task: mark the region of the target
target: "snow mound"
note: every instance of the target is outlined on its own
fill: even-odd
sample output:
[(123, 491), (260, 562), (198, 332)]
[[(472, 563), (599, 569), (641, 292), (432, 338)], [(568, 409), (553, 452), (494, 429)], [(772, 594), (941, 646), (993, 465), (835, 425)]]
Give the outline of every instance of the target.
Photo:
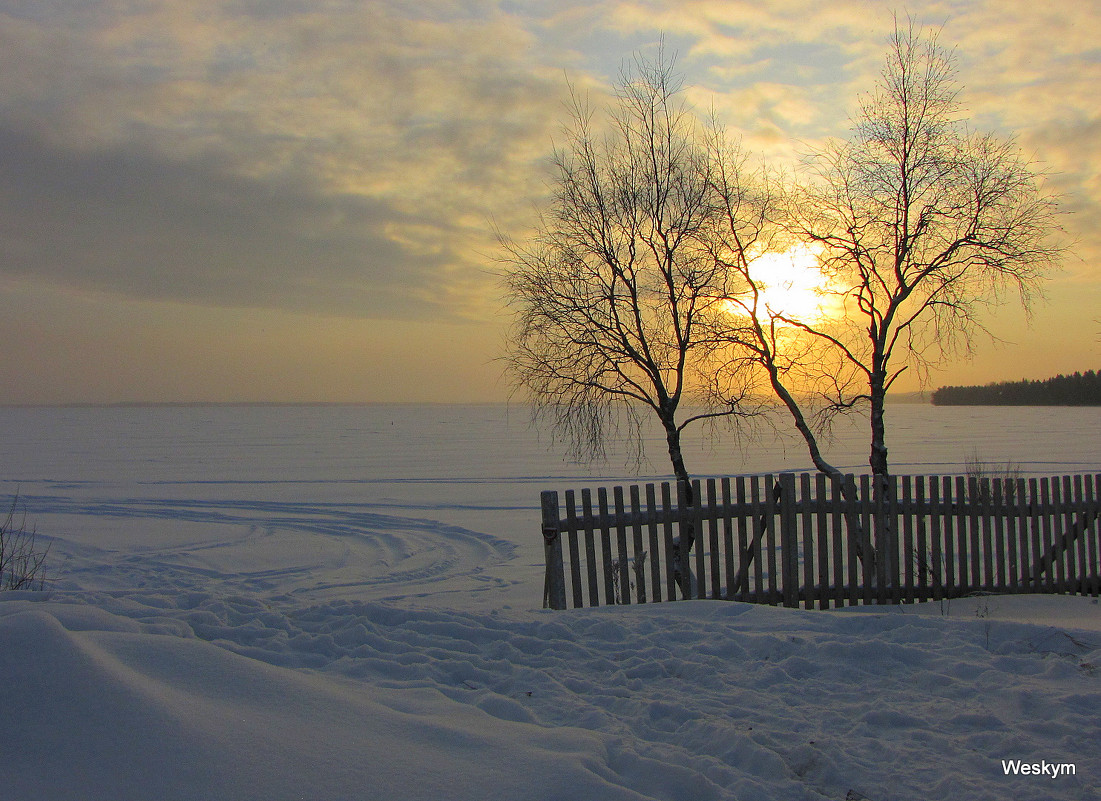
[(9, 798), (70, 799), (259, 799), (338, 798), (461, 799), (638, 798), (609, 767), (601, 736), (571, 728), (552, 729), (513, 723), (450, 700), (431, 688), (397, 690), (349, 684), (312, 674), (274, 667), (195, 639), (147, 634), (134, 622), (105, 615), (93, 608), (52, 611), (8, 608), (0, 619), (0, 704), (6, 713), (0, 743), (5, 762), (4, 791)]

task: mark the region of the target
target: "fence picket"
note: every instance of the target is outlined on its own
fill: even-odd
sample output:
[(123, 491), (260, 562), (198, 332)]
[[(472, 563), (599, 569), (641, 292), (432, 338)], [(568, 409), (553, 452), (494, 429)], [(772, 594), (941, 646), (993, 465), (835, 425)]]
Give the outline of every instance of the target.
[(626, 605), (630, 604), (630, 584), (626, 525), (625, 524), (623, 487), (616, 485), (613, 489), (613, 497), (615, 512), (615, 521), (614, 525), (617, 549), (617, 556), (613, 566), (616, 578), (616, 589), (618, 590), (616, 603)]
[(1015, 505), (1013, 499), (1014, 480), (1006, 479), (1002, 484), (1001, 496), (1002, 512), (999, 516), (998, 525), (995, 529), (995, 536), (1005, 544), (1005, 572), (1002, 578), (1004, 592), (1017, 592), (1017, 539)]
[(930, 549), (926, 571), (929, 576), (932, 598), (938, 601), (944, 598), (944, 585), (943, 576), (945, 575), (943, 547), (944, 537), (941, 523), (946, 519), (940, 499), (940, 481), (936, 475), (929, 478), (929, 506), (931, 514)]
[(698, 479), (692, 482), (693, 503), (691, 508), (693, 529), (695, 533), (696, 541), (694, 546), (695, 560), (695, 573), (696, 598), (702, 600), (706, 598), (706, 573), (704, 549), (705, 541), (702, 510), (703, 506), (701, 483)]
[(643, 542), (641, 506), (639, 488), (636, 484), (629, 487), (629, 494), (632, 522), (632, 536), (634, 551), (634, 562), (631, 568), (635, 575), (635, 596), (638, 603), (646, 603), (647, 599), (645, 574), (647, 554)]
[(664, 518), (663, 527), (663, 535), (665, 547), (665, 560), (664, 558), (667, 596), (671, 601), (677, 600), (677, 587), (676, 576), (678, 567), (675, 563), (674, 526), (672, 511), (670, 484), (664, 481), (660, 486), (661, 506)]
[(599, 531), (604, 581), (604, 603), (608, 605), (615, 605), (617, 601), (614, 587), (613, 566), (611, 547), (611, 532), (609, 526), (610, 515), (609, 514), (607, 489), (603, 487), (598, 487), (598, 508), (600, 524)]
[(1045, 477), (1040, 479), (1040, 493), (1038, 504), (1041, 526), (1041, 542), (1042, 546), (1038, 566), (1042, 573), (1042, 580), (1047, 592), (1051, 593), (1055, 592), (1055, 572), (1053, 568), (1054, 556), (1054, 532), (1051, 518), (1050, 493), (1050, 480)]
[(648, 519), (647, 525), (649, 545), (649, 559), (652, 591), (654, 601), (659, 602), (663, 601), (661, 575), (661, 565), (663, 561), (660, 550), (655, 487), (654, 483), (647, 483), (645, 487), (646, 512)]
[(899, 553), (900, 547), (897, 501), (897, 476), (887, 476), (886, 484), (882, 487), (884, 494), (881, 511), (882, 518), (880, 524), (884, 541), (885, 562), (885, 596), (889, 602), (896, 603), (901, 602), (901, 579)]
[(955, 542), (957, 571), (956, 586), (961, 587), (966, 587), (970, 585), (967, 539), (969, 527), (966, 508), (967, 490), (967, 480), (963, 477), (956, 477), (953, 499), (953, 506), (955, 513), (956, 538)]
[(762, 541), (765, 535), (765, 510), (760, 498), (759, 477), (754, 476), (750, 478), (751, 499), (752, 503), (751, 511), (754, 535), (751, 547), (750, 559), (752, 563), (754, 580), (751, 593), (758, 603), (763, 603), (764, 583), (762, 548)]
[(775, 495), (776, 484), (773, 476), (766, 474), (764, 483), (765, 495), (764, 500), (767, 525), (765, 529), (765, 546), (767, 550), (767, 568), (768, 603), (775, 604), (780, 600), (777, 554), (780, 544), (778, 533), (777, 517), (778, 507)]
[[(826, 475), (820, 472), (815, 475), (814, 492), (814, 504), (817, 510), (818, 581), (819, 585), (818, 605), (821, 610), (829, 608), (831, 596), (831, 591), (829, 575), (829, 532), (827, 526), (827, 509), (825, 504), (826, 486)], [(808, 600), (807, 608), (811, 608)]]
[(977, 476), (971, 476), (967, 478), (966, 489), (960, 493), (961, 506), (971, 510), (966, 513), (961, 513), (966, 526), (967, 534), (967, 549), (968, 559), (962, 560), (967, 568), (960, 578), (962, 586), (983, 587), (982, 571), (981, 564), (982, 552), (980, 548), (980, 513), (978, 507), (981, 503), (981, 499)]
[(836, 476), (831, 476), (828, 481), (828, 489), (823, 482), (824, 489), (821, 494), (824, 501), (827, 491), (831, 500), (832, 513), (829, 518), (833, 543), (833, 594), (834, 607), (841, 607), (845, 605), (844, 589), (845, 585), (845, 542), (846, 538), (844, 534), (842, 511), (838, 496), (840, 484)]
[[(990, 513), (992, 493), (991, 479), (984, 477), (979, 480), (979, 488), (978, 503), (971, 505), (977, 510), (972, 513), (973, 519), (977, 516), (976, 529), (973, 539), (974, 544), (979, 542), (977, 538), (981, 536), (981, 545), (977, 546), (981, 548), (983, 576), (981, 584), (985, 591), (992, 592), (994, 588), (994, 553), (990, 523)], [(980, 561), (976, 556), (976, 563)]]
[[(1072, 524), (1076, 533), (1074, 553), (1070, 556), (1074, 559), (1075, 568), (1073, 572), (1073, 579), (1070, 592), (1086, 594), (1086, 543), (1089, 529), (1085, 507), (1083, 491), (1083, 478), (1080, 474), (1073, 477), (1073, 478), (1073, 505), (1076, 510), (1080, 510), (1077, 515), (1072, 515)], [(1079, 524), (1073, 518), (1079, 516), (1082, 521), (1082, 530), (1080, 536), (1078, 532)], [(1070, 485), (1066, 484), (1064, 496), (1071, 492)]]
[(584, 522), (584, 537), (586, 560), (586, 575), (588, 583), (588, 597), (590, 606), (599, 606), (600, 604), (597, 574), (597, 563), (594, 539), (594, 533), (592, 509), (591, 492), (590, 488), (583, 488), (581, 493), (582, 503), (582, 518)]
[(566, 609), (566, 599), (560, 529), (558, 525), (559, 515), (558, 493), (554, 491), (543, 491), (541, 495), (541, 508), (542, 532), (544, 543), (544, 555), (546, 567), (543, 597), (543, 608)]
[(1067, 585), (1067, 574), (1068, 540), (1071, 534), (1067, 526), (1067, 516), (1058, 512), (1061, 506), (1062, 492), (1061, 481), (1057, 478), (1051, 478), (1051, 512), (1052, 534), (1052, 560), (1055, 566), (1055, 575), (1056, 591), (1063, 592)]
[(907, 603), (913, 603), (915, 598), (914, 565), (913, 561), (914, 547), (914, 523), (915, 517), (912, 496), (912, 481), (910, 476), (899, 477), (901, 485), (901, 503), (898, 509), (898, 517), (902, 518), (903, 528), (903, 540), (900, 558), (902, 562), (903, 574), (903, 594), (902, 599)]
[(1014, 523), (1016, 530), (1016, 539), (1018, 543), (1018, 560), (1019, 564), (1018, 577), (1015, 582), (1020, 592), (1029, 592), (1029, 577), (1031, 573), (1031, 560), (1029, 554), (1028, 506), (1025, 479), (1019, 477), (1014, 483), (1015, 503), (1013, 513)]
[(1006, 580), (1006, 546), (1005, 531), (1006, 507), (1004, 493), (1005, 481), (1001, 479), (995, 479), (991, 484), (992, 494), (990, 499), (991, 511), (990, 525), (992, 529), (991, 535), (994, 539), (994, 592), (1004, 592), (1010, 588)]
[(578, 608), (583, 606), (578, 537), (579, 526), (576, 518), (575, 495), (574, 490), (567, 490), (564, 494), (564, 500), (567, 523), (567, 536), (568, 550), (570, 557), (570, 566), (573, 606)]
[(724, 597), (731, 599), (735, 591), (735, 567), (734, 562), (735, 550), (733, 532), (733, 511), (731, 507), (731, 492), (730, 481), (728, 477), (723, 477), (721, 482), (722, 504), (724, 511), (722, 515), (725, 553), (725, 570), (726, 592)]
[(916, 518), (916, 539), (914, 552), (910, 558), (915, 576), (915, 599), (920, 602), (928, 601), (931, 596), (928, 571), (922, 568), (923, 563), (929, 559), (929, 539), (927, 527), (927, 522), (931, 517), (926, 499), (926, 480), (922, 477), (915, 477), (914, 483), (913, 512)]
[(798, 588), (798, 537), (795, 489), (795, 476), (791, 473), (780, 474), (779, 486), (781, 490), (779, 498), (779, 550), (781, 573), (779, 577), (780, 591), (784, 606), (791, 607), (797, 606), (799, 601)]
[(1028, 482), (1028, 501), (1026, 509), (1028, 516), (1028, 524), (1030, 544), (1030, 564), (1028, 573), (1029, 581), (1029, 591), (1037, 593), (1042, 591), (1042, 571), (1041, 566), (1043, 551), (1041, 547), (1042, 539), (1042, 531), (1039, 486), (1038, 479), (1030, 478)]
[(1096, 598), (1101, 592), (1101, 525), (1099, 525), (1099, 516), (1101, 516), (1101, 475), (1093, 476), (1086, 475), (1084, 479), (1085, 517), (1095, 528), (1095, 533), (1087, 538), (1087, 556), (1088, 568), (1085, 573), (1090, 594)]
[[(816, 580), (815, 565), (817, 561), (815, 550), (816, 545), (814, 529), (810, 474), (804, 472), (799, 478), (800, 493), (801, 497), (800, 540), (802, 544), (800, 552), (803, 562), (803, 584), (805, 591), (803, 602), (806, 608), (813, 608), (818, 596), (818, 584)], [(797, 597), (799, 597), (798, 586)]]
[[(749, 567), (751, 558), (749, 533), (747, 526), (752, 524), (753, 515), (752, 510), (747, 514), (740, 514), (738, 520), (738, 552), (739, 556), (738, 569), (735, 580), (737, 584), (734, 597), (738, 600), (743, 600), (747, 598), (749, 593)], [(736, 500), (740, 508), (746, 508), (747, 498), (744, 476), (737, 476), (735, 484)]]
[[(843, 510), (842, 517), (847, 545), (848, 589), (847, 597), (850, 605), (860, 604), (860, 591), (861, 583), (857, 572), (862, 571), (863, 560), (859, 557), (863, 550), (861, 540), (862, 532), (859, 528), (860, 515), (855, 495), (855, 485), (850, 475), (842, 479), (835, 479), (835, 501)], [(854, 493), (851, 497), (845, 493), (845, 486)]]
[(716, 500), (716, 482), (713, 477), (706, 480), (707, 496), (707, 526), (709, 535), (708, 539), (710, 550), (710, 597), (716, 599), (720, 597), (721, 589), (719, 531), (719, 523)]

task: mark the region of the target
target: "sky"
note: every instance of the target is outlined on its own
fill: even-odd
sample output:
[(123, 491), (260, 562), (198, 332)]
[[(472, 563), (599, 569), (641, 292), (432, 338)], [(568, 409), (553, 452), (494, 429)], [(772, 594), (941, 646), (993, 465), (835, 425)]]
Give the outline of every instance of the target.
[[(895, 6), (858, 0), (582, 1), (420, 0), (415, 3), (342, 0), (0, 0), (0, 403), (209, 401), (464, 402), (504, 400), (510, 391), (499, 361), (507, 329), (493, 229), (523, 237), (548, 193), (548, 151), (565, 121), (569, 83), (599, 101), (635, 53), (650, 51), (661, 36), (676, 55), (691, 103), (717, 116), (756, 158), (781, 166), (848, 129), (860, 92), (870, 89), (881, 66)], [(897, 11), (942, 29), (941, 40), (957, 49), (962, 101), (975, 128), (1014, 136), (1060, 194), (1069, 252), (1031, 318), (1007, 308), (988, 321), (1001, 343), (976, 342), (976, 356), (932, 374), (931, 386), (1033, 378), (1101, 367), (1101, 103), (1101, 2), (1038, 3), (1033, 0), (912, 0)]]

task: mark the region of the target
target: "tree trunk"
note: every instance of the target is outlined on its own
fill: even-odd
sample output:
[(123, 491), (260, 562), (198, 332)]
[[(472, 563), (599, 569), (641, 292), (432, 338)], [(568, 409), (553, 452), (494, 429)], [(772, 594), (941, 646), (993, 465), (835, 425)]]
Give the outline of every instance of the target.
[[(674, 573), (683, 599), (692, 598), (692, 576), (689, 555), (696, 540), (693, 523), (689, 521), (680, 526), (681, 536), (674, 542)], [(685, 467), (681, 445), (681, 430), (677, 427), (674, 419), (662, 416), (662, 421), (666, 434), (668, 451), (675, 477), (684, 487), (683, 501), (689, 507), (695, 504), (695, 499), (690, 475)]]
[(871, 434), (870, 466), (874, 476), (881, 480), (889, 474), (888, 459), (888, 451), (885, 440), (886, 436), (886, 429), (884, 415), (885, 396), (884, 373), (881, 369), (872, 372), (870, 387), (870, 412)]
[[(836, 479), (840, 482), (842, 494), (848, 502), (845, 516), (847, 529), (850, 537), (854, 539), (856, 554), (862, 563), (875, 564), (876, 554), (868, 533), (861, 524), (856, 509), (858, 499), (856, 485), (850, 480), (846, 480), (840, 470), (825, 460), (818, 445), (816, 436), (806, 420), (799, 403), (783, 384), (777, 370), (773, 364), (767, 362), (766, 367), (774, 391), (792, 415), (796, 427), (805, 440), (814, 465), (819, 471)], [(882, 426), (882, 394), (880, 400), (880, 423)], [(887, 452), (884, 447), (884, 461)]]
[[(885, 399), (884, 372), (881, 368), (872, 371), (870, 383), (870, 421), (871, 431), (870, 466), (872, 471), (873, 511), (875, 537), (874, 548), (877, 554), (888, 554), (892, 552), (887, 546), (894, 536), (887, 504), (888, 492), (890, 484), (884, 413)], [(876, 568), (875, 575), (880, 603), (885, 602), (885, 588), (893, 583), (894, 574), (882, 561), (873, 563)]]

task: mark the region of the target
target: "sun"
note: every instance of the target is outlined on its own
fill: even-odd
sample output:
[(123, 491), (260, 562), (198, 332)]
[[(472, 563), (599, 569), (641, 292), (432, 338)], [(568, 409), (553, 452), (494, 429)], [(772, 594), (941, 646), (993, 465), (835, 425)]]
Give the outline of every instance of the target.
[(828, 282), (818, 268), (818, 253), (813, 247), (803, 244), (797, 244), (782, 252), (768, 252), (754, 258), (749, 262), (749, 273), (761, 288), (760, 300), (769, 312), (805, 322), (813, 322), (829, 314), (829, 298), (825, 295)]

